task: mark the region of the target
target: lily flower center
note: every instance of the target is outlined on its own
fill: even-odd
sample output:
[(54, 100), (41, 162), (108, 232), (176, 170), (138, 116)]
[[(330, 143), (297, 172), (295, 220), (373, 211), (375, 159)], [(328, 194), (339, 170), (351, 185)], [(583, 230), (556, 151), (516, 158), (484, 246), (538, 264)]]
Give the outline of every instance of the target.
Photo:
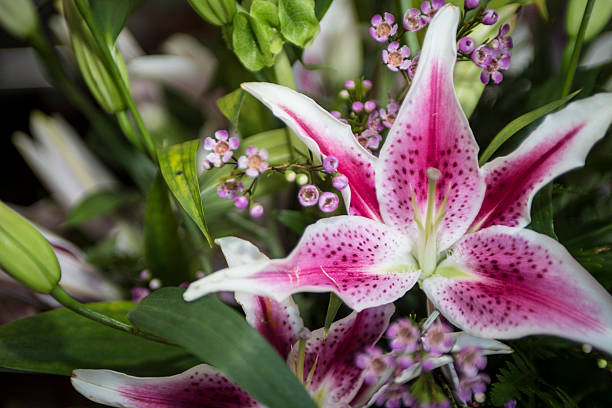
[(420, 234), (416, 246), (416, 259), (418, 260), (422, 273), (419, 280), (421, 281), (433, 274), (438, 262), (437, 231), (441, 221), (445, 215), (445, 209), (450, 190), (446, 195), (442, 204), (438, 210), (435, 209), (436, 186), (438, 181), (442, 175), (438, 169), (432, 167), (427, 169), (428, 187), (427, 202), (427, 206), (424, 223), (421, 219), (421, 215), (413, 191), (411, 190), (412, 203), (415, 216), (415, 220), (418, 226)]

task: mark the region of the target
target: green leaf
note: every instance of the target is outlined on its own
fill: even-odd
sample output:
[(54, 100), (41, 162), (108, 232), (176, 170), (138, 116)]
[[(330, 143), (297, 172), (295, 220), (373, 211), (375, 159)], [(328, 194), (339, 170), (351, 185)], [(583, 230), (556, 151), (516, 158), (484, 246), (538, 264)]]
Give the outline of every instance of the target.
[(220, 110), (223, 114), (230, 122), (234, 128), (238, 128), (238, 123), (240, 112), (245, 96), (245, 92), (240, 88), (239, 88), (222, 97), (217, 100), (217, 105)]
[(579, 249), (571, 252), (577, 261), (595, 277), (601, 285), (607, 288), (612, 288), (612, 245), (602, 245), (586, 249)]
[(531, 221), (529, 228), (533, 230), (544, 234), (558, 240), (554, 230), (553, 212), (552, 203), (552, 184), (549, 184), (542, 188), (535, 196), (532, 203), (531, 216)]
[(332, 0), (315, 0), (315, 15), (318, 20), (321, 21), (324, 16), (331, 5), (332, 4)]
[(216, 367), (231, 380), (263, 404), (271, 408), (316, 408), (303, 387), (278, 354), (255, 329), (248, 325), (244, 317), (214, 297), (205, 297), (195, 302), (185, 302), (182, 297), (183, 290), (176, 288), (163, 288), (154, 292), (140, 303), (129, 315), (129, 319), (137, 326), (144, 330), (151, 332), (183, 347), (203, 361)]
[(282, 210), (278, 212), (277, 218), (281, 223), (289, 228), (297, 234), (300, 235), (303, 233), (307, 226), (315, 222), (317, 219), (313, 216), (309, 214), (302, 211), (288, 210)]
[(149, 194), (145, 218), (145, 264), (155, 277), (160, 278), (165, 285), (177, 285), (190, 280), (189, 267), (186, 261), (186, 254), (178, 230), (178, 223), (174, 214), (166, 185), (160, 174), (156, 179)]
[(136, 0), (89, 0), (91, 10), (98, 27), (104, 36), (108, 44), (114, 44), (117, 37), (123, 28), (128, 16), (136, 4)]
[(161, 171), (164, 178), (170, 190), (175, 198), (200, 229), (212, 247), (212, 240), (207, 227), (201, 200), (196, 164), (196, 158), (200, 141), (198, 140), (193, 140), (158, 150), (158, 158)]
[(267, 0), (254, 0), (250, 8), (250, 15), (257, 19), (261, 22), (266, 24), (272, 27), (279, 27), (280, 23), (278, 14), (278, 10), (277, 6), (273, 3)]
[(479, 162), (479, 166), (485, 164), (501, 145), (520, 130), (547, 114), (564, 105), (578, 94), (581, 90), (578, 90), (564, 98), (551, 102), (534, 110), (524, 114), (513, 120), (497, 133), (493, 139), (481, 155)]
[(221, 26), (231, 22), (236, 12), (236, 0), (187, 0), (190, 4), (199, 15), (205, 20), (214, 25)]
[(258, 71), (267, 66), (272, 66), (274, 62), (274, 58), (270, 49), (270, 40), (267, 31), (259, 21), (248, 14), (239, 11), (234, 17), (232, 35), (232, 43), (234, 52), (244, 66), (251, 71)]
[(313, 42), (320, 30), (318, 20), (315, 15), (314, 0), (278, 0), (280, 29), (282, 35), (290, 42), (300, 47), (305, 48)]
[(35, 291), (48, 294), (57, 284), (61, 277), (61, 270), (56, 256), (47, 240), (42, 235), (30, 222), (11, 209), (0, 200), (0, 268), (4, 269), (11, 276)]
[(73, 208), (69, 212), (64, 223), (64, 227), (75, 227), (96, 217), (113, 212), (124, 206), (135, 203), (139, 195), (128, 193), (122, 193), (115, 191), (97, 191), (87, 196), (83, 199)]
[[(588, 22), (584, 36), (584, 41), (589, 41), (602, 31), (612, 16), (612, 1), (608, 0), (595, 0), (592, 12)], [(566, 14), (566, 28), (570, 37), (577, 37), (584, 13), (587, 2), (587, 0), (570, 0)]]
[[(157, 376), (172, 375), (183, 371), (197, 364), (196, 360), (180, 348), (166, 345), (143, 339), (105, 326), (81, 316), (67, 309), (58, 309), (0, 326), (0, 366), (12, 369), (70, 376), (73, 370), (78, 368), (111, 369), (138, 376)], [(124, 321), (126, 313), (134, 307), (133, 302), (114, 302), (110, 303), (89, 304), (92, 309)]]
[(339, 309), (343, 302), (338, 296), (333, 293), (330, 293), (329, 301), (324, 324), (324, 332), (326, 337), (329, 329), (334, 320)]

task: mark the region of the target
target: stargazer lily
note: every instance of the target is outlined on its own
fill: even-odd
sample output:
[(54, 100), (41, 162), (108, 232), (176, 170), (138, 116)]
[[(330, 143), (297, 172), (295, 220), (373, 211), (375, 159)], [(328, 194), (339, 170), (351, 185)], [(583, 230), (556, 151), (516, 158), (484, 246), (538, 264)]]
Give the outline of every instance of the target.
[[(387, 328), (395, 307), (390, 304), (355, 312), (332, 324), (326, 337), (322, 328), (311, 333), (305, 329), (296, 304), (289, 298), (281, 302), (244, 293), (236, 293), (236, 299), (243, 307), (247, 321), (261, 333), (286, 361), (320, 407), (363, 406), (355, 401), (364, 394), (363, 371), (355, 365), (356, 356), (367, 347), (376, 343)], [(73, 386), (81, 393), (93, 401), (115, 407), (146, 408), (165, 408), (195, 406), (218, 408), (264, 407), (210, 365), (201, 364), (179, 375), (157, 378), (139, 378), (108, 370), (75, 370), (72, 379)], [(218, 240), (230, 267), (268, 259), (251, 244), (234, 236)]]
[(360, 146), (349, 129), (310, 99), (282, 86), (264, 83), (249, 83), (242, 86), (265, 104), (298, 135), (317, 156), (335, 155), (339, 160), (338, 171), (348, 177), (350, 190), (343, 194), (350, 215), (326, 218), (308, 227), (294, 251), (284, 259), (258, 261), (246, 266), (231, 267), (192, 283), (183, 296), (188, 301), (219, 290), (244, 291), (281, 300), (296, 292), (334, 292), (355, 311), (395, 301), (418, 282), (436, 308), (452, 323), (467, 332), (482, 337), (509, 339), (532, 334), (550, 334), (588, 343), (612, 353), (612, 297), (557, 241), (523, 227), (529, 224), (531, 202), (537, 191), (557, 176), (583, 164), (589, 149), (604, 135), (612, 119), (612, 94), (600, 94), (574, 103), (548, 117), (513, 153), (496, 159), (479, 168), (477, 161), (478, 147), (453, 89), (453, 70), (456, 59), (456, 32), (460, 11), (450, 4), (438, 11), (427, 32), (414, 80), (378, 158)]

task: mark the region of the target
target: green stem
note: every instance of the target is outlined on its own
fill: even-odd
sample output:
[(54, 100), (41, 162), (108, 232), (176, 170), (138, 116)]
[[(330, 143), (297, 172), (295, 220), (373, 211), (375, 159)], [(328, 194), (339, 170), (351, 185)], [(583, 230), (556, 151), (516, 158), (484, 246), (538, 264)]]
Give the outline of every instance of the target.
[(118, 68), (107, 44), (103, 41), (104, 37), (97, 25), (94, 17), (91, 11), (87, 0), (75, 0), (78, 10), (89, 28), (98, 46), (99, 51), (102, 53), (103, 60), (122, 96), (132, 116), (138, 130), (143, 139), (147, 151), (152, 158), (156, 161), (156, 150), (151, 136), (147, 129), (133, 100), (130, 92)]
[(584, 39), (585, 32), (596, 0), (588, 0), (584, 12), (574, 46), (569, 65), (565, 78), (565, 82), (562, 90), (561, 97), (562, 98), (566, 96), (570, 93), (571, 88), (577, 67), (578, 60)]
[(134, 145), (141, 149), (143, 149), (142, 143), (139, 136), (135, 131), (127, 110), (123, 110), (125, 111), (120, 111), (116, 113), (116, 117), (119, 125), (123, 132)]
[(166, 344), (172, 344), (161, 338), (151, 334), (142, 331), (131, 325), (98, 312), (77, 301), (66, 292), (61, 286), (57, 285), (50, 293), (59, 303), (76, 313), (111, 328), (144, 338), (150, 340)]

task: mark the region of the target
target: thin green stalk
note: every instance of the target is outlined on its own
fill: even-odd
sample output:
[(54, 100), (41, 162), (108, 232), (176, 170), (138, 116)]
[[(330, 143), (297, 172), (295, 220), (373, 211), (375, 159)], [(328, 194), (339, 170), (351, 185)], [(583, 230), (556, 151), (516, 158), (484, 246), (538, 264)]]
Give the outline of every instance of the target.
[(567, 96), (570, 92), (577, 67), (579, 55), (584, 41), (584, 37), (586, 30), (595, 2), (595, 0), (588, 0), (586, 5), (574, 46), (569, 65), (565, 78), (565, 82), (562, 89), (561, 98)]
[(91, 31), (101, 53), (107, 69), (109, 69), (116, 84), (131, 114), (142, 139), (143, 139), (146, 150), (153, 159), (156, 160), (156, 149), (151, 136), (147, 129), (133, 100), (130, 92), (126, 84), (123, 80), (119, 69), (116, 65), (114, 60), (108, 47), (103, 40), (104, 36), (99, 29), (92, 14), (87, 0), (75, 0), (76, 5), (82, 17)]
[(150, 340), (166, 344), (172, 344), (161, 338), (151, 334), (142, 331), (131, 325), (98, 312), (77, 301), (66, 292), (61, 286), (57, 285), (50, 293), (59, 303), (76, 313), (111, 328), (144, 338)]
[(119, 125), (123, 132), (134, 145), (143, 150), (143, 146), (139, 136), (134, 130), (133, 124), (130, 118), (127, 110), (116, 112), (116, 117)]

